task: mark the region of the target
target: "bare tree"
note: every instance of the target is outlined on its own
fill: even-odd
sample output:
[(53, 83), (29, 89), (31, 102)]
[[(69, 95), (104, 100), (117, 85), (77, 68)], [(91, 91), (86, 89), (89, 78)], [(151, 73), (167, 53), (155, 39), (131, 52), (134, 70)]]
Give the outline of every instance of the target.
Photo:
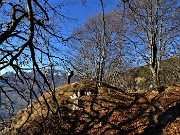
[(154, 86), (157, 86), (159, 83), (159, 73), (161, 69), (160, 62), (161, 60), (174, 55), (177, 55), (178, 46), (179, 46), (178, 40), (179, 34), (179, 21), (176, 19), (179, 18), (178, 0), (167, 1), (169, 0), (146, 0), (138, 1), (134, 0), (136, 1), (123, 1), (128, 8), (125, 16), (129, 23), (129, 32), (125, 37), (128, 43), (133, 45), (131, 46), (133, 46), (137, 56), (142, 58), (146, 64), (148, 64), (152, 74), (152, 78)]
[(99, 81), (105, 80), (109, 77), (110, 73), (110, 71), (115, 69), (115, 67), (118, 68), (122, 63), (121, 58), (122, 60), (122, 38), (120, 38), (121, 30), (120, 28), (121, 26), (117, 20), (118, 15), (114, 17), (112, 17), (115, 13), (113, 10), (111, 13), (103, 15), (99, 13), (89, 19), (81, 28), (74, 30), (73, 34), (72, 35), (73, 38), (70, 43), (72, 48), (73, 52), (74, 53), (70, 52), (67, 53), (71, 54), (71, 58), (78, 71), (83, 75), (84, 75), (89, 78), (92, 78)]
[[(67, 41), (61, 35), (61, 31), (58, 31), (60, 22), (64, 17), (59, 10), (61, 8), (61, 4), (57, 4), (56, 6), (53, 6), (46, 0), (39, 1), (35, 0), (30, 0), (15, 2), (10, 0), (8, 1), (2, 1), (0, 4), (0, 45), (0, 71), (4, 73), (7, 71), (13, 71), (13, 78), (8, 78), (2, 74), (0, 77), (1, 84), (0, 88), (1, 94), (3, 94), (7, 101), (0, 101), (4, 105), (6, 109), (12, 108), (10, 111), (13, 116), (14, 112), (14, 105), (13, 101), (8, 93), (9, 89), (16, 92), (21, 98), (29, 104), (36, 98), (41, 105), (38, 99), (38, 93), (43, 97), (45, 104), (49, 111), (46, 117), (42, 115), (42, 119), (45, 120), (50, 112), (60, 114), (59, 106), (55, 96), (55, 87), (54, 80), (55, 66), (58, 66), (58, 61), (62, 60), (56, 54), (58, 48), (55, 47), (53, 43), (56, 41), (61, 42)], [(49, 93), (53, 99), (55, 107), (54, 106), (55, 110), (52, 109), (48, 103), (47, 100), (43, 94), (46, 90)], [(32, 75), (31, 76), (27, 70), (31, 71)], [(0, 115), (0, 119), (4, 119), (1, 117)], [(32, 114), (30, 112), (29, 116)], [(30, 107), (33, 108), (33, 105)], [(45, 73), (49, 72), (49, 74)]]

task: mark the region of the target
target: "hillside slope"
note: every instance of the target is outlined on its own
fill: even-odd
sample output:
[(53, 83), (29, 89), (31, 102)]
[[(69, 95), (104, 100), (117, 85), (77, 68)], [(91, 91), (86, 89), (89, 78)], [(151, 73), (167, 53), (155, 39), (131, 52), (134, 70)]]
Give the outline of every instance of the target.
[[(149, 87), (153, 81), (152, 78), (152, 74), (148, 64), (143, 66), (141, 66), (134, 68), (133, 68), (123, 73), (119, 76), (118, 75), (116, 87), (117, 86), (120, 84), (126, 88), (133, 90), (148, 90), (149, 88)], [(180, 84), (180, 58), (178, 57), (172, 57), (165, 60), (160, 61), (159, 81), (159, 86), (165, 86), (177, 84)], [(111, 83), (113, 83), (114, 80), (111, 82), (111, 78), (109, 82)]]
[[(60, 115), (56, 111), (57, 107), (52, 99), (51, 93), (44, 93), (44, 95), (39, 98), (39, 101), (35, 101), (25, 109), (18, 112), (11, 120), (11, 124), (4, 129), (2, 134), (11, 135), (16, 134), (23, 135), (25, 134), (32, 135), (36, 134), (41, 135), (83, 135), (87, 134), (88, 135), (126, 135), (141, 134), (148, 135), (146, 134), (178, 135), (180, 132), (180, 86), (172, 86), (167, 88), (164, 92), (160, 93), (155, 93), (151, 92), (147, 93), (126, 93), (118, 89), (105, 84), (98, 86), (96, 82), (91, 81), (91, 82), (86, 81), (79, 83), (75, 83), (57, 88), (55, 94), (57, 100), (60, 108)], [(99, 90), (99, 94), (86, 95), (79, 97), (79, 108), (76, 110), (71, 110), (73, 104), (75, 99), (70, 99), (70, 97), (74, 92), (79, 91), (95, 91)]]

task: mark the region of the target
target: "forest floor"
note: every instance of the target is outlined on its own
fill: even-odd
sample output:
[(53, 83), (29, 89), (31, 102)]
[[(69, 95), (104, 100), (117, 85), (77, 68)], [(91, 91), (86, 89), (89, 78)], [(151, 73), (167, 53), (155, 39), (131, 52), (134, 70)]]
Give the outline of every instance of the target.
[[(81, 90), (89, 91), (94, 91), (98, 88), (94, 83), (90, 83), (76, 83), (58, 88), (56, 91), (56, 97), (60, 106), (61, 114), (52, 113), (46, 110), (45, 102), (44, 102), (42, 97), (39, 98), (41, 105), (36, 101), (31, 105), (27, 108), (18, 112), (16, 116), (12, 120), (12, 124), (2, 133), (7, 134), (14, 134), (18, 132), (18, 134), (27, 134), (34, 135), (32, 134), (53, 135), (57, 134), (64, 135), (86, 135), (84, 134), (93, 135), (134, 135), (138, 134), (147, 135), (180, 135), (180, 86), (168, 86), (164, 91), (158, 92), (131, 92), (127, 93), (117, 89), (108, 85), (105, 85), (100, 88), (101, 92), (97, 95), (86, 95), (78, 98), (78, 107), (76, 107), (76, 110), (72, 110), (73, 105), (77, 99), (69, 99), (70, 95), (72, 95), (74, 91)], [(47, 92), (44, 95), (50, 105), (50, 108), (54, 108), (52, 100)], [(21, 128), (21, 126), (19, 126), (26, 121)], [(32, 108), (30, 113), (29, 108)], [(61, 119), (58, 119), (60, 114)], [(41, 117), (46, 115), (48, 117)], [(31, 113), (31, 115), (27, 114)]]

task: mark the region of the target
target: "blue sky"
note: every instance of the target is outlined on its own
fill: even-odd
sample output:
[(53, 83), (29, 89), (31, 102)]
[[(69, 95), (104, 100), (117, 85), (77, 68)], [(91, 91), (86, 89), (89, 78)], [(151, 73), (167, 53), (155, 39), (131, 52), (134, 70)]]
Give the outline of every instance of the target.
[[(75, 28), (82, 26), (84, 22), (86, 22), (87, 19), (92, 16), (98, 12), (102, 12), (102, 8), (100, 2), (100, 0), (64, 0), (66, 6), (62, 7), (62, 13), (66, 16), (70, 18), (74, 19), (76, 20), (66, 20), (64, 24), (65, 24), (62, 29), (63, 29), (64, 33), (63, 35), (68, 36), (73, 30)], [(117, 0), (103, 0), (104, 3), (105, 1), (105, 12), (107, 12), (116, 7), (117, 3)]]
[[(65, 38), (70, 36), (72, 32), (75, 28), (80, 27), (84, 24), (83, 23), (87, 21), (89, 17), (93, 16), (94, 15), (98, 12), (102, 12), (102, 8), (101, 5), (100, 0), (60, 0), (62, 1), (54, 0), (49, 0), (50, 3), (54, 6), (56, 6), (56, 4), (60, 4), (62, 3), (63, 5), (61, 9), (62, 14), (71, 19), (64, 19), (62, 23), (62, 34)], [(116, 7), (117, 0), (103, 0), (104, 3), (105, 1), (105, 12), (107, 12)], [(3, 71), (0, 71), (0, 74), (2, 74), (7, 71), (12, 71), (8, 68)], [(11, 0), (14, 1), (19, 2), (19, 0)], [(22, 3), (25, 3), (23, 2), (25, 1), (21, 0)], [(58, 42), (57, 46), (59, 44)]]
[[(69, 37), (74, 29), (82, 26), (88, 19), (90, 17), (94, 15), (99, 12), (102, 12), (102, 7), (100, 1), (101, 0), (63, 0), (65, 1), (60, 1), (65, 4), (64, 5), (61, 10), (62, 14), (71, 19), (64, 19), (64, 21), (61, 26), (62, 26), (62, 31), (61, 33), (64, 38), (65, 38)], [(112, 9), (117, 7), (117, 0), (103, 0), (103, 1), (105, 5), (105, 12), (109, 12)], [(60, 53), (59, 56), (64, 59), (67, 54), (66, 50), (69, 50), (68, 46), (65, 46), (58, 42), (58, 43), (53, 44), (57, 47), (59, 46), (61, 51), (58, 53)], [(57, 3), (57, 1), (53, 0), (52, 3)]]

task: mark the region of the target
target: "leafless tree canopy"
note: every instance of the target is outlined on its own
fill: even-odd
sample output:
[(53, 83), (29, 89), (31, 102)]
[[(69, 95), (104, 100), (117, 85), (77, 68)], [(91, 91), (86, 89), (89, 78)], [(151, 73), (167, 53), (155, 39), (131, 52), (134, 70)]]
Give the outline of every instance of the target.
[[(148, 79), (155, 86), (159, 85), (160, 83), (159, 75), (162, 69), (160, 61), (161, 61), (173, 56), (178, 56), (180, 51), (179, 48), (179, 10), (177, 0), (169, 1), (163, 0), (159, 1), (159, 0), (138, 1), (134, 0), (135, 1), (119, 1), (119, 7), (115, 9), (109, 13), (105, 14), (103, 11), (104, 5), (104, 1), (100, 1), (102, 6), (102, 12), (97, 14), (90, 18), (85, 22), (83, 26), (73, 31), (72, 37), (74, 37), (71, 41), (71, 49), (74, 50), (67, 53), (72, 55), (70, 58), (73, 62), (79, 72), (84, 76), (98, 80), (102, 80), (107, 81), (111, 80), (117, 81), (127, 69), (132, 68), (143, 65), (148, 65), (151, 73), (151, 77), (153, 77)], [(121, 78), (120, 81), (118, 83), (122, 82)]]
[[(110, 71), (115, 69), (120, 70), (121, 68), (123, 56), (122, 43), (122, 39), (121, 35), (122, 31), (122, 26), (120, 22), (119, 24), (118, 18), (122, 18), (117, 13), (115, 17), (115, 12), (113, 11), (110, 13), (105, 15), (103, 21), (103, 17), (101, 13), (98, 13), (94, 16), (90, 18), (89, 19), (81, 28), (74, 30), (73, 34), (72, 35), (73, 38), (70, 43), (71, 44), (72, 52), (68, 52), (71, 54), (70, 57), (74, 63), (81, 74), (87, 77), (97, 80), (101, 81), (103, 80), (107, 80), (107, 78), (106, 77), (110, 75)], [(104, 25), (104, 21), (106, 22)]]
[[(106, 6), (105, 1), (101, 0), (98, 1), (101, 7), (101, 11), (88, 19), (81, 27), (74, 30), (69, 38), (63, 38), (61, 27), (62, 21), (65, 17), (61, 11), (63, 4), (58, 1), (55, 5), (47, 0), (0, 0), (0, 90), (0, 108), (3, 104), (4, 109), (11, 117), (19, 110), (14, 106), (15, 102), (22, 103), (29, 105), (27, 115), (26, 119), (20, 127), (20, 129), (30, 117), (34, 108), (36, 109), (31, 103), (35, 100), (40, 106), (47, 108), (47, 114), (40, 116), (43, 122), (49, 117), (49, 114), (55, 114), (57, 120), (59, 125), (63, 125), (60, 105), (56, 93), (55, 74), (58, 74), (56, 68), (63, 68), (64, 59), (58, 54), (61, 53), (60, 46), (64, 43), (68, 43), (68, 51), (63, 53), (66, 55), (66, 60), (80, 77), (86, 78), (100, 82), (108, 83), (118, 87), (123, 87), (127, 89), (134, 89), (138, 76), (131, 69), (144, 65), (150, 69), (143, 70), (145, 75), (150, 72), (150, 78), (148, 75), (148, 82), (152, 81), (153, 86), (157, 86), (162, 82), (166, 83), (172, 79), (170, 72), (173, 74), (173, 81), (177, 81), (180, 77), (179, 73), (180, 69), (178, 63), (172, 64), (176, 59), (179, 63), (180, 52), (179, 39), (180, 23), (179, 21), (180, 17), (178, 0), (126, 0), (118, 1), (118, 7), (106, 13), (105, 10)], [(162, 60), (168, 60), (165, 66), (162, 66)], [(19, 98), (15, 101), (11, 99), (17, 94)], [(82, 0), (82, 4), (86, 4), (86, 0)], [(96, 91), (98, 86), (94, 83)], [(0, 120), (5, 120), (1, 115)], [(164, 81), (159, 79), (165, 77)], [(143, 81), (143, 77), (138, 79)], [(38, 99), (41, 95), (41, 101)], [(50, 100), (46, 99), (47, 96)]]
[(161, 66), (160, 61), (169, 58), (167, 57), (178, 56), (179, 50), (179, 25), (180, 25), (178, 20), (179, 16), (179, 12), (178, 1), (176, 0), (169, 1), (167, 0), (145, 0), (139, 1), (133, 0), (135, 1), (129, 1), (125, 2), (126, 7), (126, 13), (125, 18), (127, 19), (127, 23), (129, 24), (128, 34), (126, 35), (126, 39), (134, 48), (135, 52), (139, 58), (140, 56), (142, 61), (143, 59), (145, 63), (148, 64), (150, 69), (152, 73), (152, 78), (154, 85), (158, 85), (159, 83), (159, 73), (161, 69)]
[[(10, 97), (8, 93), (11, 91), (13, 91), (19, 95), (27, 105), (32, 102), (32, 99), (38, 99), (38, 94), (42, 95), (44, 91), (51, 91), (52, 97), (54, 97), (54, 101), (56, 102), (55, 96), (53, 94), (55, 89), (54, 78), (55, 66), (58, 66), (58, 62), (62, 60), (58, 55), (58, 50), (53, 43), (57, 42), (61, 43), (67, 41), (61, 36), (60, 25), (62, 20), (64, 16), (60, 12), (61, 4), (53, 5), (53, 6), (46, 0), (36, 1), (38, 0), (28, 0), (24, 1), (2, 1), (0, 7), (0, 14), (1, 18), (0, 23), (0, 68), (2, 74), (8, 71), (12, 71), (14, 75), (10, 78), (8, 78), (4, 75), (0, 75), (0, 80), (1, 84), (0, 88), (1, 94), (5, 97), (6, 101), (0, 101), (2, 105), (4, 105), (6, 109), (9, 109), (9, 113), (13, 114), (14, 112), (13, 102)], [(50, 72), (50, 75), (45, 73)], [(31, 72), (31, 75), (28, 73)]]

